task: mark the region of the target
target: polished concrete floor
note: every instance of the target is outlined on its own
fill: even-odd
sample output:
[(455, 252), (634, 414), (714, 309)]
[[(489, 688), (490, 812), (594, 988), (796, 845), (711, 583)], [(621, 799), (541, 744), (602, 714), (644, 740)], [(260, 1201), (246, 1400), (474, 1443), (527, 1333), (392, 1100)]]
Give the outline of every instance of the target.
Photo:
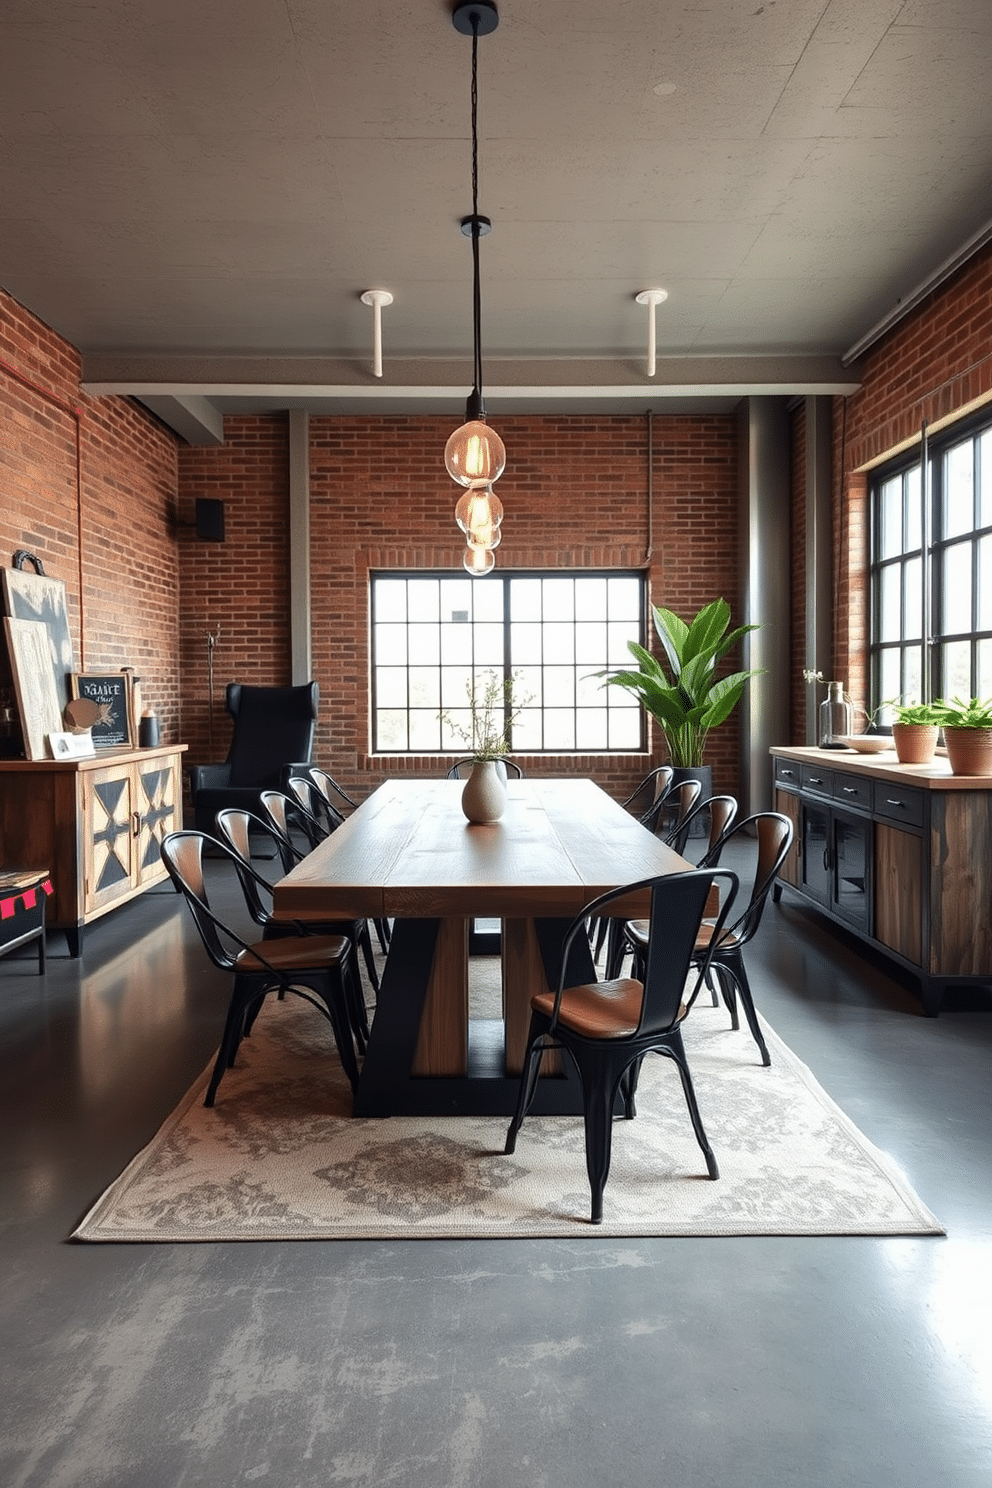
[(203, 1484), (354, 1485), (597, 1488), (614, 1482), (658, 1488), (828, 1488), (992, 1485), (992, 1174), (990, 1170), (992, 991), (954, 994), (939, 1020), (923, 1019), (915, 993), (793, 901), (769, 907), (749, 964), (764, 1014), (865, 1133), (894, 1158), (947, 1229), (947, 1238), (582, 1239), (554, 1241), (82, 1246), (65, 1242), (75, 1220), (153, 1132), (214, 1050), (225, 1005), (225, 979), (206, 968), (174, 895), (162, 889), (89, 928), (82, 963), (70, 961), (54, 935), (47, 978), (37, 978), (32, 959), (0, 960), (0, 1049), (3, 1150), (0, 1483), (6, 1488), (164, 1488)]

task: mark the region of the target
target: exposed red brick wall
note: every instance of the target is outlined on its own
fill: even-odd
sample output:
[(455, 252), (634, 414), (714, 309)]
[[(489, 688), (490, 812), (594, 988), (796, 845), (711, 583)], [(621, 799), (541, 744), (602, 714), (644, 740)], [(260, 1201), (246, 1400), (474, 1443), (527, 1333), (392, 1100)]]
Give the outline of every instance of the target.
[[(181, 610), (182, 726), (191, 762), (225, 758), (230, 740), (230, 720), (223, 705), (226, 682), (233, 680), (254, 685), (286, 685), (291, 681), (289, 561), (289, 454), (286, 414), (226, 418), (224, 447), (179, 449), (180, 516), (179, 543)], [(222, 500), (225, 508), (225, 540), (222, 544), (198, 540), (193, 527), (196, 497)], [(207, 633), (214, 635), (214, 706), (210, 715)]]
[(992, 309), (992, 249), (987, 247), (866, 353), (859, 368), (863, 384), (857, 393), (834, 402), (834, 524), (837, 563), (835, 657), (855, 702), (864, 703), (867, 693), (869, 511), (865, 467), (909, 441), (918, 440), (923, 419), (931, 425), (967, 411), (992, 395), (992, 337), (989, 320)]
[[(651, 600), (688, 615), (719, 594), (734, 602), (742, 587), (738, 567), (735, 423), (733, 417), (655, 418), (653, 520), (649, 534), (646, 418), (502, 417), (494, 421), (508, 447), (507, 470), (497, 488), (507, 510), (498, 561), (502, 567), (649, 567)], [(369, 752), (369, 572), (389, 568), (460, 570), (464, 547), (452, 516), (459, 492), (442, 467), (451, 418), (398, 417), (314, 417), (310, 424), (312, 638), (314, 666), (322, 697), (316, 756), (347, 788), (362, 792), (397, 770), (433, 775), (441, 767), (438, 758), (375, 759)], [(181, 511), (191, 521), (195, 496), (225, 499), (228, 541), (216, 550), (183, 536), (183, 666), (186, 682), (184, 724), (192, 758), (206, 757), (205, 631), (218, 623), (213, 757), (222, 757), (229, 735), (222, 714), (223, 688), (230, 679), (284, 684), (289, 678), (288, 597), (285, 544), (288, 532), (287, 419), (273, 416), (226, 420), (223, 449), (180, 451)], [(553, 773), (565, 766), (587, 772), (617, 794), (630, 789), (664, 752), (655, 738), (652, 755), (608, 760), (598, 755), (528, 760), (528, 773)], [(719, 789), (736, 789), (738, 769), (737, 724), (734, 719), (712, 736), (709, 757)], [(282, 596), (268, 627), (257, 622), (276, 594)], [(258, 646), (241, 644), (258, 634)]]
[(116, 670), (130, 664), (142, 678), (145, 696), (160, 716), (164, 741), (179, 740), (178, 576), (174, 526), (176, 491), (176, 438), (128, 398), (87, 398), (79, 389), (80, 360), (72, 346), (0, 290), (0, 563), (9, 567), (13, 551), (23, 547), (39, 555), (49, 576), (65, 581), (77, 669)]

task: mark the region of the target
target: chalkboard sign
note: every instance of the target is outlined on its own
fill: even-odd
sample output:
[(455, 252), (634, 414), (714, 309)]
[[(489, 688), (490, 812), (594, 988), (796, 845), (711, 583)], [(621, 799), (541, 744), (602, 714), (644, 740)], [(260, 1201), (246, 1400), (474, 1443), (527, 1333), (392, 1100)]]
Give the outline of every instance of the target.
[(74, 698), (87, 698), (97, 705), (101, 713), (92, 726), (92, 740), (96, 749), (134, 747), (134, 730), (131, 703), (130, 681), (127, 674), (118, 673), (73, 673), (71, 677), (71, 690)]

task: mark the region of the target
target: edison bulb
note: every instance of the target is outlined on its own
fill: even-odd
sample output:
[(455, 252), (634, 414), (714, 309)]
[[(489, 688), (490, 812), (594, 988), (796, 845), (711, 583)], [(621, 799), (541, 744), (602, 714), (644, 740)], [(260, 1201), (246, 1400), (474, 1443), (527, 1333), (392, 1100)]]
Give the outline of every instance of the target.
[(488, 485), (470, 487), (460, 498), (455, 507), (455, 519), (462, 531), (468, 534), (488, 526), (498, 528), (503, 519), (503, 504)]
[(469, 545), (463, 558), (463, 566), (472, 578), (481, 577), (491, 573), (495, 566), (495, 554), (489, 549), (477, 548)]
[(503, 473), (506, 461), (505, 447), (499, 435), (481, 420), (472, 420), (462, 426), (452, 434), (446, 444), (444, 458), (446, 468), (454, 481), (465, 487), (493, 482)]

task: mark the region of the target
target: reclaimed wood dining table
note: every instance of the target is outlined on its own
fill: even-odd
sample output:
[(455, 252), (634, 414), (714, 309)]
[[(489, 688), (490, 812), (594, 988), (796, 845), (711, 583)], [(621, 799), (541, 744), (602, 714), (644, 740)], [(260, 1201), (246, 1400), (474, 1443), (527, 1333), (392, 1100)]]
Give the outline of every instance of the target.
[[(575, 778), (510, 780), (503, 818), (490, 825), (468, 824), (461, 811), (462, 781), (397, 779), (381, 786), (329, 837), (274, 886), (274, 909), (278, 917), (311, 922), (350, 918), (392, 920), (391, 939), (353, 1110), (356, 1117), (413, 1114), (512, 1114), (526, 1047), (532, 993), (558, 984), (563, 930), (592, 898), (625, 883), (692, 867), (589, 779)], [(501, 920), (502, 1018), (469, 1018), (469, 927), (474, 918)], [(569, 1060), (546, 1054), (533, 1111), (549, 1113), (581, 1112), (581, 1094)], [(568, 971), (569, 982), (596, 980), (586, 937), (578, 937)], [(647, 913), (646, 894), (611, 904), (611, 912), (626, 917)]]

